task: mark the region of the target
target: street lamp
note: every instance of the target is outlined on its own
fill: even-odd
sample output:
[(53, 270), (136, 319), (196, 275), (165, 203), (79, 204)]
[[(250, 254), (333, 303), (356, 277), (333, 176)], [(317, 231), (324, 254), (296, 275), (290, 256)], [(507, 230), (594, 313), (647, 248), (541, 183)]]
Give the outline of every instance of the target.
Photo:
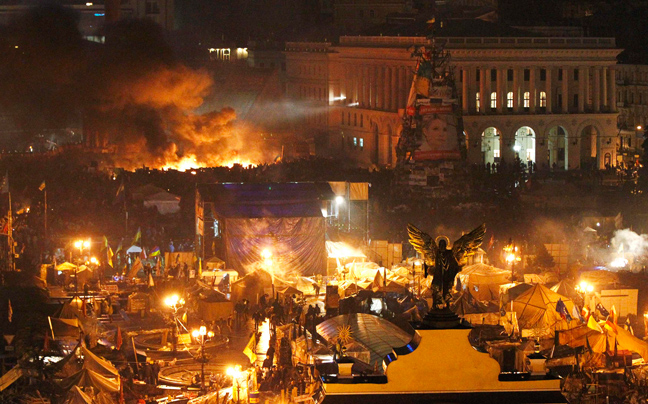
[(212, 338), (215, 334), (211, 331), (207, 331), (205, 326), (201, 326), (200, 328), (192, 331), (192, 335), (195, 339), (199, 341), (201, 346), (201, 392), (203, 395), (205, 391), (204, 376), (205, 352), (205, 346), (206, 338)]
[(585, 308), (586, 304), (586, 298), (588, 293), (592, 293), (594, 289), (593, 285), (590, 284), (584, 281), (583, 281), (579, 283), (581, 284), (576, 285), (575, 290), (579, 293), (580, 293), (583, 300), (583, 305)]
[[(81, 265), (81, 260), (84, 248), (89, 249), (91, 245), (91, 243), (90, 239), (86, 240), (79, 239), (74, 242), (74, 247), (79, 249), (79, 258), (76, 263)], [(78, 265), (75, 268), (75, 295), (79, 294), (78, 293), (78, 274), (77, 269), (78, 271)], [(72, 255), (72, 253), (69, 254)]]

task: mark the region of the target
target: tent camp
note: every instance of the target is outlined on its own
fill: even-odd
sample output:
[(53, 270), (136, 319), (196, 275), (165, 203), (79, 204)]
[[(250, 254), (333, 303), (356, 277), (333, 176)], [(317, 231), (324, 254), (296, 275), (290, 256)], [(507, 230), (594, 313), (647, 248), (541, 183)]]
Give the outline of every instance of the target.
[(563, 319), (556, 309), (557, 302), (560, 300), (564, 303), (569, 314), (571, 316), (574, 310), (574, 304), (571, 299), (556, 293), (541, 284), (537, 284), (516, 298), (512, 303), (512, 310), (516, 313), (520, 329), (533, 329), (540, 330), (544, 333), (551, 333), (556, 330), (565, 330), (576, 326), (581, 323), (578, 319), (574, 319), (570, 322)]
[[(263, 295), (266, 293), (271, 294), (270, 292), (272, 288), (272, 275), (266, 271), (258, 268), (257, 270), (244, 276), (231, 284), (231, 300), (236, 302), (242, 299), (247, 299), (253, 302), (257, 301), (258, 297)], [(275, 277), (275, 289), (284, 288), (284, 283)]]
[(469, 289), (471, 294), (476, 298), (483, 301), (488, 300), (499, 300), (499, 286), (510, 282), (511, 276), (511, 271), (497, 268), (483, 263), (478, 263), (464, 267), (458, 275), (459, 280), (463, 288)]

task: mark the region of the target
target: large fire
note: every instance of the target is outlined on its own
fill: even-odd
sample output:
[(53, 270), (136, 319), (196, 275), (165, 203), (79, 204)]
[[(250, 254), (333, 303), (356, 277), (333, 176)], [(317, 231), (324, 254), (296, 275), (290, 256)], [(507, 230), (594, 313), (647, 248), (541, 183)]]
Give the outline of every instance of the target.
[(195, 156), (188, 157), (186, 155), (175, 162), (169, 162), (160, 168), (165, 171), (172, 170), (176, 170), (182, 172), (202, 168), (219, 166), (224, 167), (232, 168), (236, 165), (240, 165), (244, 168), (255, 167), (260, 163), (239, 158), (235, 158), (216, 162), (212, 162), (201, 160), (201, 161)]

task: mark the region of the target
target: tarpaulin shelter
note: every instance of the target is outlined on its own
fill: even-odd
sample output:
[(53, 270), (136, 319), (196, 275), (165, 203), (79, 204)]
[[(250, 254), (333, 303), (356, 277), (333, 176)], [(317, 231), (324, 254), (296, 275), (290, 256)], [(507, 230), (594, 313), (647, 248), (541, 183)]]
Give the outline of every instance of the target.
[(499, 286), (510, 282), (511, 276), (511, 271), (498, 268), (482, 263), (478, 263), (472, 265), (466, 266), (459, 272), (458, 277), (462, 287), (469, 289), (472, 295), (479, 300), (495, 300), (499, 299)]
[(68, 262), (64, 262), (64, 263), (57, 265), (56, 268), (57, 271), (73, 271), (79, 267), (76, 267), (78, 266)]
[(468, 290), (464, 290), (459, 296), (451, 305), (451, 310), (456, 314), (472, 324), (489, 324), (494, 325), (499, 324), (501, 316), (498, 309), (478, 301)]
[(303, 292), (296, 288), (292, 286), (289, 285), (282, 288), (276, 290), (278, 293), (284, 296), (301, 295), (303, 295)]
[(575, 327), (580, 323), (578, 319), (572, 319), (571, 323), (563, 319), (556, 309), (557, 302), (560, 300), (565, 304), (567, 312), (571, 317), (574, 308), (574, 304), (571, 299), (556, 293), (541, 284), (537, 284), (522, 294), (512, 302), (512, 309), (516, 312), (520, 329), (542, 329), (546, 331), (564, 330)]
[(80, 387), (74, 385), (68, 392), (65, 399), (64, 404), (94, 404), (94, 400), (89, 395), (82, 391)]
[(524, 283), (515, 284), (511, 287), (508, 287), (504, 293), (502, 293), (502, 290), (505, 285), (501, 285), (500, 290), (500, 294), (502, 303), (507, 303), (518, 298), (521, 295), (530, 289), (533, 288), (533, 284)]
[(147, 196), (144, 198), (143, 205), (146, 207), (155, 207), (160, 215), (167, 215), (176, 213), (180, 211), (180, 197), (165, 191), (161, 191), (152, 195)]
[[(247, 299), (253, 302), (272, 288), (272, 275), (266, 271), (261, 269), (260, 269), (248, 274), (231, 284), (231, 301), (238, 301), (242, 299)], [(284, 286), (283, 282), (276, 278), (275, 279), (275, 288), (280, 288)]]
[(274, 259), (281, 258), (281, 273), (326, 274), (325, 221), (322, 210), (327, 201), (331, 202), (335, 197), (328, 183), (291, 183), (231, 184), (203, 184), (198, 186), (196, 198), (196, 219), (199, 244), (197, 248), (201, 257), (206, 258), (216, 255), (222, 258), (233, 268), (242, 273), (255, 263), (263, 261), (262, 252), (269, 249)]
[(53, 340), (60, 339), (66, 337), (76, 339), (78, 339), (82, 328), (81, 322), (77, 319), (68, 318), (64, 318), (48, 317), (48, 321), (49, 323), (51, 336)]
[(86, 387), (91, 387), (98, 391), (115, 393), (119, 392), (119, 380), (117, 379), (103, 376), (99, 373), (87, 368), (83, 368), (83, 369), (71, 376), (61, 381), (60, 386), (66, 390), (72, 388), (73, 386)]
[(598, 323), (603, 332), (591, 329), (585, 324), (567, 331), (560, 331), (559, 336), (560, 344), (568, 345), (571, 347), (589, 347), (593, 352), (602, 353), (615, 348), (615, 341), (618, 345), (618, 349), (624, 349), (638, 353), (644, 360), (648, 360), (648, 343), (634, 336), (620, 325), (616, 325), (616, 330), (604, 325), (606, 323), (602, 321)]
[(131, 254), (136, 253), (140, 253), (142, 252), (142, 248), (138, 246), (134, 245), (130, 247), (126, 250), (126, 253)]
[(84, 357), (84, 361), (83, 368), (89, 369), (98, 373), (104, 376), (114, 378), (118, 378), (119, 376), (118, 370), (112, 365), (112, 363), (98, 356), (93, 353), (85, 346), (80, 347), (82, 353)]

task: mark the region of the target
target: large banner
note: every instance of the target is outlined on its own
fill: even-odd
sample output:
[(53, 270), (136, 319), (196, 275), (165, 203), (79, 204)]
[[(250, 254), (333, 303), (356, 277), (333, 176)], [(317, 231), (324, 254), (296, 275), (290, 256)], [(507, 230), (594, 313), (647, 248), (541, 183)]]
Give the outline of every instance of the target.
[(454, 115), (448, 114), (433, 114), (429, 115), (423, 115), (421, 132), (422, 132), (421, 146), (414, 154), (414, 161), (433, 160), (460, 159), (460, 153), (457, 135), (456, 119)]

